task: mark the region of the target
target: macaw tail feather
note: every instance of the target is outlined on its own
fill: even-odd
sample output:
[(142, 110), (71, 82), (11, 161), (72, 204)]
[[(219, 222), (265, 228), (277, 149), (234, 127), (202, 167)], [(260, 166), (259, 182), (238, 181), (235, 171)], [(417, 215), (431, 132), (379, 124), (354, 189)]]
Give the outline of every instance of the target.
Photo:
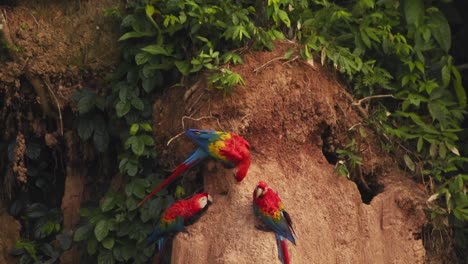
[(159, 238), (158, 243), (158, 249), (160, 255), (163, 252), (165, 243), (165, 239), (166, 238), (163, 237)]
[(276, 235), (277, 246), (278, 252), (278, 258), (281, 260), (282, 264), (290, 264), (289, 253), (287, 247), (286, 241), (288, 241), (285, 238), (278, 234), (274, 234)]
[(160, 264), (161, 262), (161, 254), (159, 253), (157, 253), (154, 259), (154, 264)]
[(198, 148), (189, 156), (190, 157), (186, 160), (175, 169), (171, 175), (167, 178), (148, 195), (136, 206), (139, 207), (142, 205), (154, 195), (173, 181), (176, 177), (197, 164), (202, 160), (208, 156), (208, 155), (205, 151), (200, 148)]

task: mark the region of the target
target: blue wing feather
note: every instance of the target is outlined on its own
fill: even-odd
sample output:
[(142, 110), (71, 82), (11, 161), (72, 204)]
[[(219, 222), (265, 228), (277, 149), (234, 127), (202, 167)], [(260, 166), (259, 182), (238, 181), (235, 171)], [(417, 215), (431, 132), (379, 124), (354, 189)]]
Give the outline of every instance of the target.
[(273, 229), (274, 232), (286, 238), (292, 242), (295, 246), (295, 239), (292, 234), (290, 230), (283, 214), (282, 212), (281, 214), (281, 218), (279, 221), (275, 221), (271, 216), (263, 215), (265, 214), (261, 213), (257, 205), (254, 202), (254, 213), (256, 217), (261, 219), (264, 224)]
[(216, 130), (208, 130), (188, 129), (190, 130), (186, 130), (186, 134), (201, 148), (206, 151), (208, 151), (208, 144), (214, 141), (219, 140), (220, 137)]
[(170, 224), (166, 226), (164, 226), (159, 223), (156, 225), (152, 233), (148, 236), (146, 241), (148, 245), (156, 241), (158, 241), (158, 247), (160, 247), (164, 245), (165, 240), (164, 237), (170, 233), (174, 233), (182, 231), (184, 228), (184, 219), (181, 217), (177, 217), (175, 221)]
[(201, 148), (197, 148), (197, 149), (190, 154), (190, 155), (183, 163), (190, 166), (191, 167), (195, 166), (198, 163), (210, 155), (207, 152)]

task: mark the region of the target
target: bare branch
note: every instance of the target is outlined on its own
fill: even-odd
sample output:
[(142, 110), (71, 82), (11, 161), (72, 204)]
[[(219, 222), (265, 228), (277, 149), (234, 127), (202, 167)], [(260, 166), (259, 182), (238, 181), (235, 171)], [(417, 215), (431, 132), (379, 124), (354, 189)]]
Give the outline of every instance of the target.
[(396, 98), (392, 95), (388, 94), (386, 95), (374, 95), (366, 97), (363, 98), (359, 100), (352, 103), (352, 105), (361, 105), (362, 102), (373, 99), (380, 98)]

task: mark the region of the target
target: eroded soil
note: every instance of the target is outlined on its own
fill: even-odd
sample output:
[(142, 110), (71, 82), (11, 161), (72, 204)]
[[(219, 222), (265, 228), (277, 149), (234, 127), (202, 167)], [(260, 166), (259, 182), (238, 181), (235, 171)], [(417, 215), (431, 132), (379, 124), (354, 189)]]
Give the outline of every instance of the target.
[[(353, 99), (328, 71), (323, 69), (318, 64), (312, 65), (294, 57), (290, 60), (281, 60), (287, 50), (297, 48), (290, 43), (279, 43), (274, 52), (250, 52), (245, 58), (245, 63), (234, 68), (245, 80), (245, 87), (236, 87), (233, 95), (224, 95), (220, 92), (207, 90), (202, 80), (186, 91), (182, 89), (172, 89), (154, 104), (154, 131), (158, 131), (155, 139), (161, 144), (156, 149), (165, 149), (159, 161), (171, 168), (185, 157), (193, 146), (185, 136), (175, 139), (167, 148), (166, 143), (185, 128), (216, 129), (240, 133), (251, 143), (252, 164), (246, 179), (240, 183), (235, 183), (231, 173), (215, 162), (208, 162), (201, 171), (205, 181), (205, 189), (214, 197), (214, 203), (200, 220), (188, 229), (191, 234), (179, 234), (174, 242), (172, 263), (278, 263), (274, 234), (255, 230), (251, 203), (253, 190), (258, 180), (264, 180), (279, 193), (293, 221), (298, 238), (296, 247), (289, 245), (292, 263), (424, 263), (425, 253), (422, 241), (418, 235), (426, 221), (424, 209), (425, 195), (389, 154), (382, 150), (380, 140), (373, 131), (365, 126), (362, 117), (366, 115), (365, 110), (352, 107)], [(365, 204), (355, 183), (337, 175), (334, 164), (330, 164), (324, 154), (324, 140), (327, 141), (327, 155), (349, 143), (351, 136), (359, 141), (357, 154), (362, 156), (362, 169), (363, 180), (369, 187), (376, 188)], [(364, 132), (351, 133), (359, 128)]]

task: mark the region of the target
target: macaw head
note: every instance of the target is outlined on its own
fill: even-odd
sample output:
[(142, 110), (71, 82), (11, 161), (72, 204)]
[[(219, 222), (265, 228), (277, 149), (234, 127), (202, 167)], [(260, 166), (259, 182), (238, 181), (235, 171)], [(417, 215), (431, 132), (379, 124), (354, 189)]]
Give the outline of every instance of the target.
[(200, 208), (198, 208), (199, 210), (203, 209), (212, 203), (212, 198), (209, 194), (205, 192), (206, 193), (201, 193), (196, 195), (192, 197), (192, 200), (194, 200), (198, 206)]
[(246, 176), (251, 163), (251, 159), (249, 154), (245, 159), (238, 163), (236, 167), (236, 171), (234, 174), (235, 179), (239, 182), (243, 180)]
[(255, 189), (253, 195), (255, 200), (256, 199), (261, 198), (267, 191), (269, 188), (265, 181), (259, 181)]

